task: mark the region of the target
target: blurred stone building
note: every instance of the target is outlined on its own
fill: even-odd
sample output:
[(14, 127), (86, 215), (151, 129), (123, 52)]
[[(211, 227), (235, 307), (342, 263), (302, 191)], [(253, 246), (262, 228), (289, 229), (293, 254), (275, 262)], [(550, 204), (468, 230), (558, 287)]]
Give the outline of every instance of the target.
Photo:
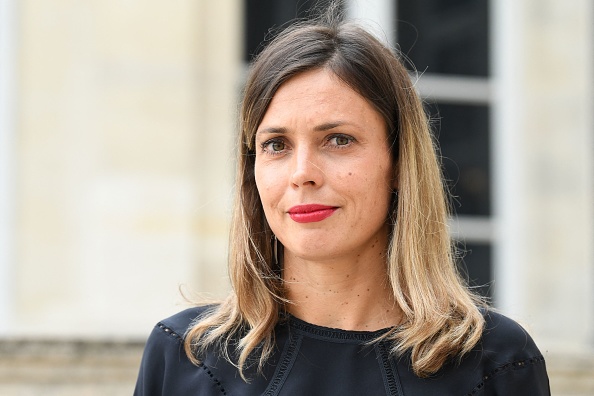
[[(156, 321), (185, 307), (189, 300), (222, 297), (228, 289), (225, 267), (234, 164), (233, 159), (239, 97), (246, 65), (270, 29), (306, 12), (314, 0), (169, 0), (0, 0), (0, 394), (95, 395), (131, 394), (144, 340)], [(451, 228), (467, 253), (462, 265), (473, 285), (492, 298), (494, 306), (522, 323), (531, 332), (547, 358), (554, 394), (594, 394), (594, 3), (590, 0), (345, 0), (345, 11), (405, 53), (418, 72), (410, 70), (433, 118), (457, 212)]]

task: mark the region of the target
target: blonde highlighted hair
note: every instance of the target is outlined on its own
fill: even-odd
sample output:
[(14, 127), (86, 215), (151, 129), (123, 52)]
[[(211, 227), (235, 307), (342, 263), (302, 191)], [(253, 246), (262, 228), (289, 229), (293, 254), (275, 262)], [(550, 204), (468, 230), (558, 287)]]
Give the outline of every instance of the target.
[(328, 17), (329, 21), (299, 22), (285, 29), (266, 47), (251, 66), (245, 88), (240, 117), (235, 199), (230, 240), (229, 272), (232, 290), (227, 299), (194, 324), (186, 334), (185, 351), (196, 365), (208, 348), (214, 348), (242, 370), (253, 357), (262, 366), (270, 355), (274, 345), (274, 329), (287, 303), (279, 266), (274, 258), (271, 246), (273, 235), (264, 215), (254, 176), (254, 135), (274, 94), (285, 81), (302, 72), (318, 68), (327, 68), (372, 104), (386, 122), (393, 160), (397, 167), (398, 200), (387, 215), (392, 225), (387, 257), (388, 274), (396, 302), (402, 310), (405, 318), (403, 325), (385, 335), (392, 342), (394, 355), (410, 350), (415, 374), (422, 377), (435, 373), (449, 358), (459, 358), (475, 346), (482, 334), (484, 320), (479, 308), (483, 304), (480, 298), (471, 293), (457, 272), (448, 227), (448, 206), (435, 145), (430, 132), (428, 119), (408, 73), (396, 53), (356, 24)]

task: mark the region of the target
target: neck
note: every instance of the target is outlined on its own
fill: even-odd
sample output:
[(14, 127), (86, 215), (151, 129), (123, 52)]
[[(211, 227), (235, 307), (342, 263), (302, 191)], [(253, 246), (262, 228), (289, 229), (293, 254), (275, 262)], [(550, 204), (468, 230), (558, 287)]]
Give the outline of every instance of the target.
[(397, 325), (401, 319), (401, 312), (395, 303), (391, 286), (388, 280), (384, 255), (377, 255), (375, 260), (368, 259), (336, 260), (321, 262), (314, 262), (301, 259), (285, 252), (284, 269), (284, 279), (288, 297), (292, 304), (288, 305), (288, 311), (295, 316), (307, 322), (322, 326), (348, 330), (373, 331)]

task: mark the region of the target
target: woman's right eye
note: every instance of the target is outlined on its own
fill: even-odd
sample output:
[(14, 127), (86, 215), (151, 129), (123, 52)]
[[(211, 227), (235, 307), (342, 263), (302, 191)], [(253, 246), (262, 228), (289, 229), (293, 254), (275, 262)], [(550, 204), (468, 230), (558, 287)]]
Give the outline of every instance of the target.
[(273, 139), (263, 142), (261, 146), (263, 151), (267, 152), (271, 154), (276, 154), (281, 152), (285, 150), (286, 148), (285, 142), (279, 139)]
[(281, 151), (285, 148), (285, 144), (283, 142), (275, 141), (276, 142), (271, 142), (270, 145), (271, 149), (276, 152), (277, 151)]

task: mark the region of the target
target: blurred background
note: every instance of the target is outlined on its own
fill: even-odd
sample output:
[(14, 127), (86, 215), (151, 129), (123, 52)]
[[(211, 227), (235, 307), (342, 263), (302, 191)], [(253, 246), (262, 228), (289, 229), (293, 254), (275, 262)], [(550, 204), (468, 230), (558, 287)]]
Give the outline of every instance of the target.
[[(303, 17), (316, 1), (296, 0), (0, 0), (0, 395), (131, 395), (144, 342), (155, 322), (188, 306), (190, 301), (223, 297), (228, 290), (226, 263), (238, 106), (247, 65), (271, 30), (296, 17)], [(531, 332), (547, 359), (553, 394), (594, 395), (594, 1), (582, 0), (344, 0), (344, 10), (410, 59), (411, 73), (431, 115), (450, 189), (455, 194), (452, 230), (465, 254), (461, 267), (472, 285), (491, 298), (495, 308), (521, 322)]]

